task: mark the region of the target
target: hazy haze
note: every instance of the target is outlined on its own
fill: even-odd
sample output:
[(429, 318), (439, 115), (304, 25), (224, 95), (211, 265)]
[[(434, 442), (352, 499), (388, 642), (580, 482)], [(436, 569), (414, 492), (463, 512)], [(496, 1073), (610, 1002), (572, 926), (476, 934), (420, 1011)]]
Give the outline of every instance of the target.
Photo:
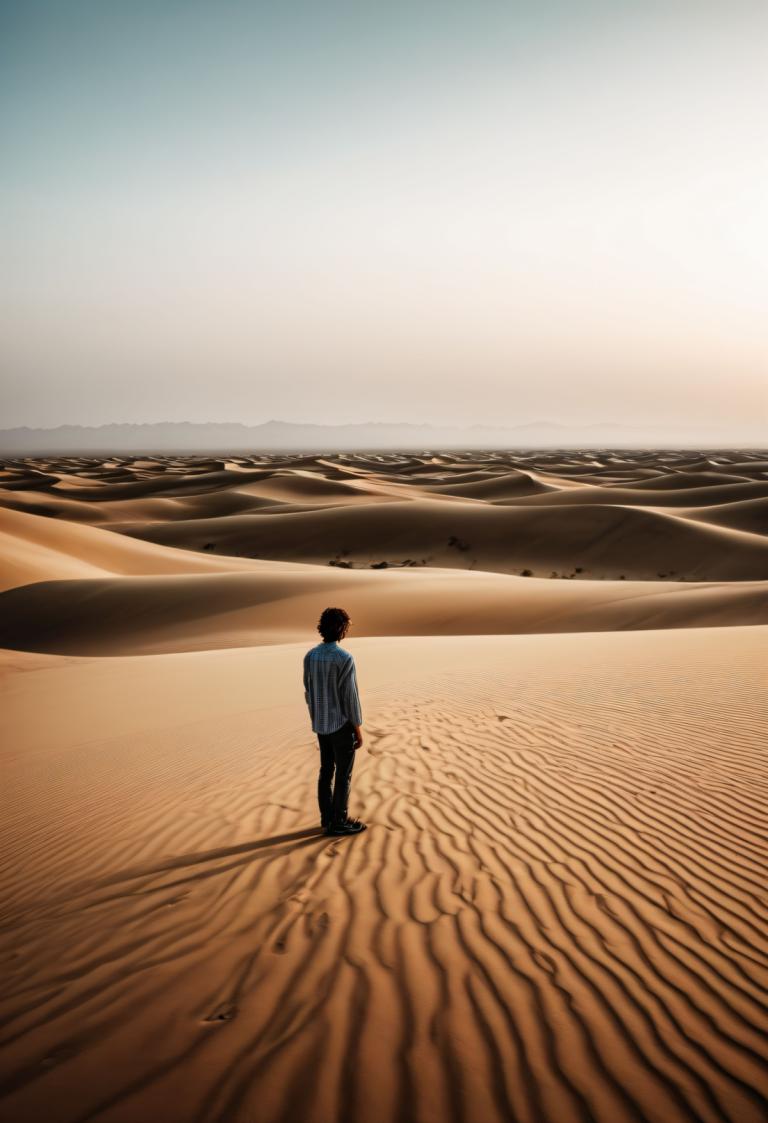
[(768, 7), (763, 3), (460, 3), (134, 2), (0, 2), (0, 88), (3, 426), (172, 420), (261, 422), (274, 418), (306, 422), (411, 421), (445, 425), (656, 421), (736, 441), (766, 414), (768, 251)]

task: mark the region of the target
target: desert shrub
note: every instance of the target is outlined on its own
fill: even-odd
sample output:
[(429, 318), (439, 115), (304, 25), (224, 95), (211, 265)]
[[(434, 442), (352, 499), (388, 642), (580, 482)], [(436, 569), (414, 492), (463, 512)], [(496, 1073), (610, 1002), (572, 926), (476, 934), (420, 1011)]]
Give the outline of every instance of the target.
[(464, 542), (455, 535), (451, 535), (447, 541), (448, 546), (454, 547), (462, 551), (465, 551), (471, 548), (469, 543)]

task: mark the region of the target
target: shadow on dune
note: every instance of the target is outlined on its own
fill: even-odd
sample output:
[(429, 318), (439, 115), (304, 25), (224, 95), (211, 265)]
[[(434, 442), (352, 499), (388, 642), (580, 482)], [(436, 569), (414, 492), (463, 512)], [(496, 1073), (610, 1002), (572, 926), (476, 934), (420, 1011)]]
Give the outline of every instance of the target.
[[(61, 905), (70, 906), (79, 898), (87, 898), (78, 908), (92, 908), (120, 898), (161, 891), (192, 881), (200, 881), (247, 864), (254, 856), (279, 847), (284, 847), (283, 853), (305, 847), (314, 842), (335, 842), (337, 838), (330, 838), (322, 834), (318, 826), (230, 846), (176, 856), (153, 864), (126, 868), (117, 871), (109, 877), (70, 885), (57, 896), (38, 901), (32, 910), (24, 909), (25, 914)], [(177, 871), (189, 870), (195, 867), (204, 867), (176, 880), (169, 881), (162, 876)], [(129, 882), (142, 882), (141, 886), (127, 887)], [(102, 894), (100, 890), (116, 890)], [(153, 879), (159, 879), (156, 885), (152, 885)]]
[[(318, 827), (305, 829), (273, 836), (269, 838), (252, 841), (228, 847), (221, 847), (206, 851), (192, 853), (171, 858), (156, 865), (137, 867), (120, 871), (112, 877), (91, 884), (90, 888), (104, 888), (120, 884), (123, 882), (214, 862), (231, 857), (246, 855), (290, 843), (308, 842), (314, 840), (325, 840)], [(221, 867), (217, 866), (215, 871), (202, 871), (196, 876), (201, 878), (209, 875), (209, 872), (220, 872)]]

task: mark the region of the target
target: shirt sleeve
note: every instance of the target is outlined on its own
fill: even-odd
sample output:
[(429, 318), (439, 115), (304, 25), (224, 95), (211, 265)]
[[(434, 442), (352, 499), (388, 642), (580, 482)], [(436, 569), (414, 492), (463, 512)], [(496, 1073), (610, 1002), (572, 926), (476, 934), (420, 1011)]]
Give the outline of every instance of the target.
[(339, 669), (339, 695), (343, 714), (355, 725), (360, 725), (362, 721), (362, 716), (356, 676), (356, 671), (353, 657), (350, 657)]
[(303, 682), (305, 702), (309, 706), (310, 702), (309, 689), (309, 678), (308, 657), (305, 655), (303, 662)]

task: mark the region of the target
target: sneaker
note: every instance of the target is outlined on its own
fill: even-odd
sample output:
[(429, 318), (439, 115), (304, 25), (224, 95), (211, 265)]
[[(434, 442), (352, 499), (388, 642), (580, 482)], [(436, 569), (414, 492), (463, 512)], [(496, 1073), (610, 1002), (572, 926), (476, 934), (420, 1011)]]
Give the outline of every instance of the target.
[(360, 833), (366, 829), (366, 824), (362, 823), (359, 819), (351, 818), (347, 818), (344, 822), (338, 825), (332, 825), (327, 832), (332, 835), (347, 835)]

